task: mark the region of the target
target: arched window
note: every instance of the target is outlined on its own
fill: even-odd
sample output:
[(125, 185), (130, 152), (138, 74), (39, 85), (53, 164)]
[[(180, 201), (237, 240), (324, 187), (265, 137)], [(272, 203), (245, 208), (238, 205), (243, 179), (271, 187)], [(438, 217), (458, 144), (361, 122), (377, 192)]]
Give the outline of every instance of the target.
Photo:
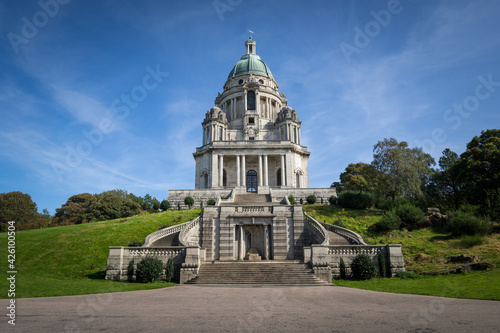
[(298, 173), (296, 173), (296, 187), (299, 188), (301, 187), (300, 180), (300, 174)]
[(247, 192), (257, 192), (257, 172), (253, 170), (249, 170), (247, 173), (246, 178)]
[(277, 181), (277, 186), (281, 186), (282, 185), (281, 172), (281, 168), (277, 170), (277, 175), (276, 173)]
[(255, 92), (253, 91), (249, 91), (247, 94), (247, 109), (250, 110), (255, 110), (255, 102), (256, 104), (255, 97)]

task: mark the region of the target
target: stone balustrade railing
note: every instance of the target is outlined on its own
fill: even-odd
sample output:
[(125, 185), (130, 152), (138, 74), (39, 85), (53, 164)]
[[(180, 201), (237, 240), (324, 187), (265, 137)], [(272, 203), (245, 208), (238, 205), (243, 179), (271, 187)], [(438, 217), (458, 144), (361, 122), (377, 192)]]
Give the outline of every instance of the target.
[(330, 255), (341, 256), (345, 256), (349, 257), (351, 256), (355, 256), (359, 254), (365, 254), (370, 256), (374, 256), (380, 254), (386, 246), (384, 245), (365, 245), (361, 246), (351, 245), (331, 245), (333, 246), (328, 246), (328, 250), (327, 254)]
[(234, 207), (234, 212), (237, 213), (272, 213), (272, 206), (238, 206)]
[(199, 224), (201, 219), (201, 215), (188, 222), (184, 226), (179, 235), (179, 241), (182, 246), (195, 246), (199, 245), (198, 242), (198, 237), (195, 237), (196, 241), (190, 241), (190, 237), (191, 239), (195, 234), (199, 232)]
[(141, 247), (123, 247), (124, 251), (128, 251), (129, 255), (135, 257), (144, 257), (149, 256), (165, 258), (174, 258), (179, 255), (183, 254), (184, 247), (151, 247), (147, 248)]
[(305, 224), (304, 226), (308, 228), (311, 231), (315, 233), (317, 237), (315, 238), (322, 240), (324, 240), (319, 244), (322, 245), (328, 245), (329, 243), (329, 237), (328, 233), (321, 223), (317, 221), (313, 218), (304, 212), (304, 220)]
[(169, 235), (174, 234), (178, 232), (181, 232), (184, 227), (191, 222), (189, 221), (184, 223), (175, 225), (167, 228), (161, 229), (148, 235), (142, 247), (149, 247), (155, 242), (160, 239)]
[(325, 229), (341, 236), (348, 239), (351, 244), (355, 244), (366, 245), (366, 244), (363, 239), (362, 236), (351, 230), (341, 227), (334, 225), (329, 224), (320, 222)]

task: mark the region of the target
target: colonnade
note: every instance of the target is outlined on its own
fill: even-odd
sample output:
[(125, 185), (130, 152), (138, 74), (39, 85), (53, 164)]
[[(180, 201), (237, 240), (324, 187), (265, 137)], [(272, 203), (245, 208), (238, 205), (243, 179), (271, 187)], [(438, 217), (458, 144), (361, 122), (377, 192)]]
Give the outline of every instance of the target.
[[(258, 186), (269, 186), (269, 156), (276, 156), (274, 155), (260, 154), (257, 155), (258, 161), (258, 170), (257, 172)], [(245, 155), (245, 154), (239, 155), (225, 155), (228, 156), (236, 156), (236, 186), (246, 186), (246, 177), (247, 171), (246, 156), (256, 156), (252, 154)], [(221, 155), (213, 155), (213, 157), (217, 162), (216, 164), (217, 170), (212, 170), (212, 174), (217, 181), (217, 183), (212, 186), (223, 187), (224, 155), (220, 154)], [(286, 168), (286, 163), (285, 154), (280, 154), (281, 178), (281, 186), (287, 186), (286, 176), (285, 172)]]
[(225, 126), (223, 126), (219, 123), (215, 122), (203, 127), (203, 145), (208, 144), (214, 141), (225, 141), (226, 139), (227, 134), (227, 130)]

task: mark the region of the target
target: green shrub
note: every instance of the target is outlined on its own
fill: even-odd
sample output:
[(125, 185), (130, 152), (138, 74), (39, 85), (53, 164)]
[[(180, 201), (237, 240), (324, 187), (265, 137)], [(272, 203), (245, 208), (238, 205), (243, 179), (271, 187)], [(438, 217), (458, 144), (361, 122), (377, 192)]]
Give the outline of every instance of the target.
[(129, 278), (133, 278), (132, 277), (134, 274), (134, 259), (132, 259), (131, 261), (130, 259), (127, 269), (127, 274)]
[(169, 258), (166, 265), (165, 276), (166, 274), (166, 280), (170, 283), (174, 275), (174, 267), (173, 260), (170, 258)]
[(135, 240), (131, 241), (128, 245), (128, 247), (139, 247), (143, 245), (143, 243), (139, 241)]
[(188, 196), (184, 198), (184, 204), (188, 206), (189, 208), (190, 210), (191, 208), (191, 207), (194, 203), (194, 199), (192, 197)]
[(398, 217), (400, 218), (401, 222), (400, 229), (414, 230), (423, 228), (427, 226), (428, 222), (423, 211), (419, 208), (412, 205), (413, 204), (405, 203), (407, 204), (400, 205), (395, 207), (394, 210)]
[(385, 258), (385, 255), (381, 253), (379, 253), (378, 258), (378, 265), (379, 273), (380, 277), (384, 278), (387, 277), (387, 270)]
[(379, 221), (375, 225), (375, 231), (380, 232), (387, 232), (399, 229), (401, 224), (401, 220), (394, 210), (386, 211)]
[(397, 277), (401, 279), (415, 279), (420, 277), (419, 275), (413, 272), (407, 271), (400, 271), (396, 273), (395, 277)]
[(373, 260), (369, 256), (365, 254), (358, 254), (354, 259), (351, 264), (351, 270), (353, 278), (359, 280), (366, 280), (378, 276), (378, 271), (377, 266)]
[(161, 275), (163, 270), (163, 265), (162, 261), (156, 258), (152, 257), (145, 257), (137, 264), (136, 273), (136, 278), (138, 282), (144, 283), (151, 282), (158, 279)]
[(306, 199), (307, 203), (310, 204), (315, 204), (317, 199), (315, 195), (313, 194), (309, 195)]
[(339, 266), (340, 272), (340, 278), (344, 280), (346, 279), (346, 267), (343, 258), (340, 258)]
[(162, 200), (161, 205), (160, 203), (160, 208), (162, 211), (166, 211), (171, 208), (171, 205), (169, 201), (167, 200)]
[(338, 200), (338, 204), (344, 208), (361, 209), (365, 209), (371, 207), (375, 201), (375, 196), (371, 193), (367, 192), (345, 191), (339, 195)]
[(477, 234), (475, 235), (464, 235), (460, 237), (460, 239), (459, 243), (462, 247), (466, 247), (468, 248), (479, 245), (483, 244), (484, 241), (482, 236)]
[(491, 233), (491, 224), (489, 221), (480, 219), (471, 212), (456, 211), (448, 212), (448, 221), (446, 227), (447, 232), (451, 233), (454, 237), (459, 237), (463, 235), (486, 235)]
[(346, 227), (343, 223), (341, 218), (336, 219), (335, 222), (334, 220), (332, 224), (339, 227), (346, 228)]
[(328, 200), (331, 205), (333, 205), (337, 204), (337, 197), (332, 195), (333, 196), (330, 196)]
[(212, 206), (214, 206), (216, 204), (216, 200), (212, 198), (211, 198), (207, 200), (207, 205)]
[(160, 230), (170, 227), (168, 224), (164, 224), (160, 226), (158, 230)]
[(288, 198), (289, 201), (291, 205), (294, 205), (296, 202), (294, 197), (292, 196), (294, 195), (290, 195)]

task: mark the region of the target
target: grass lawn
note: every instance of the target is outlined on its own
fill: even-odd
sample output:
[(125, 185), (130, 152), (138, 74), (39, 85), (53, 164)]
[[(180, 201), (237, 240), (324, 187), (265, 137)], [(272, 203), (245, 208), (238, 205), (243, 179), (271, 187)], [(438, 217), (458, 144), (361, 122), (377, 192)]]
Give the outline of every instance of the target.
[[(75, 295), (160, 288), (175, 285), (171, 283), (161, 282), (146, 284), (118, 282), (104, 280), (109, 250), (109, 246), (126, 246), (132, 241), (136, 240), (144, 242), (146, 236), (165, 225), (169, 226), (188, 221), (200, 214), (199, 208), (185, 211), (170, 211), (121, 219), (76, 225), (16, 232), (16, 298), (31, 297)], [(0, 270), (7, 273), (7, 233), (0, 233), (0, 256), (5, 259), (0, 262)], [(0, 279), (0, 298), (7, 298), (8, 284), (7, 279)]]
[(337, 280), (332, 281), (335, 285), (370, 290), (398, 293), (427, 295), (458, 298), (492, 300), (500, 300), (500, 269), (493, 270), (460, 274), (432, 276), (425, 276), (415, 279), (385, 278), (386, 279), (379, 278), (363, 281)]
[(411, 231), (395, 231), (384, 234), (377, 233), (370, 231), (369, 227), (379, 221), (384, 211), (375, 209), (358, 210), (344, 209), (338, 206), (324, 205), (308, 205), (303, 207), (307, 213), (319, 221), (329, 223), (341, 221), (346, 227), (360, 234), (367, 244), (402, 244), (406, 270), (412, 271), (420, 274), (428, 271), (443, 272), (459, 265), (457, 264), (449, 263), (448, 258), (453, 255), (468, 254), (478, 255), (481, 261), (494, 264), (497, 268), (487, 271), (452, 275), (424, 276), (418, 279), (376, 279), (365, 281), (335, 280), (336, 285), (381, 291), (465, 298), (488, 299), (500, 300), (500, 239), (500, 235), (496, 234), (479, 238), (473, 243), (468, 237), (454, 238), (447, 234), (437, 233), (430, 229), (426, 229)]

